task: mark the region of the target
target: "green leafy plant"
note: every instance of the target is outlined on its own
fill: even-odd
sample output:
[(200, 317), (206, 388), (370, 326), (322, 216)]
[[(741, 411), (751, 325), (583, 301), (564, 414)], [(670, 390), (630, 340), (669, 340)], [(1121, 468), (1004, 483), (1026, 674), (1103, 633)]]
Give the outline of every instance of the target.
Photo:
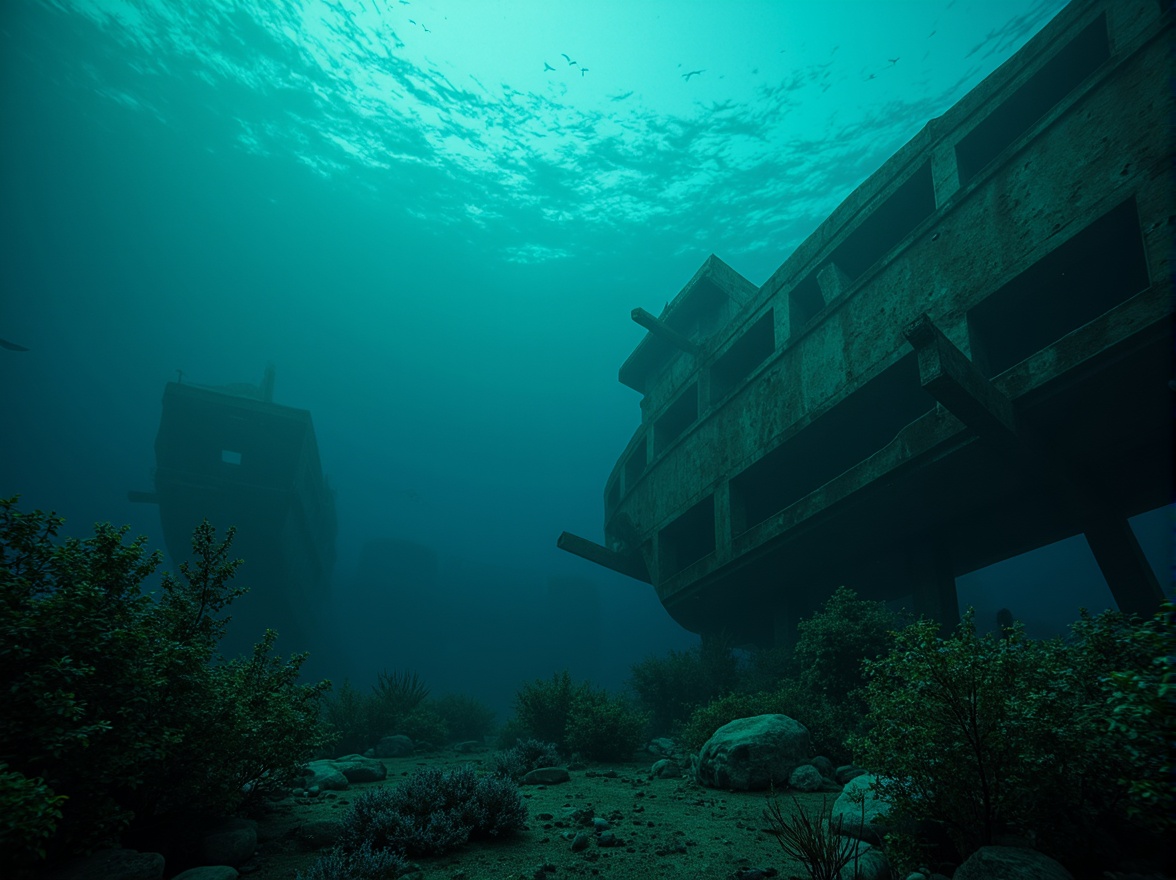
[(373, 730), (371, 715), (371, 696), (355, 688), (348, 680), (344, 680), (331, 697), (324, 700), (322, 706), (322, 721), (335, 732), (334, 753), (338, 755), (361, 753), (374, 745)]
[(1125, 794), (1124, 811), (1130, 820), (1154, 832), (1171, 832), (1176, 826), (1176, 791), (1173, 787), (1173, 745), (1176, 741), (1176, 605), (1166, 601), (1152, 618), (1144, 620), (1118, 612), (1105, 612), (1093, 618), (1083, 608), (1080, 619), (1072, 627), (1075, 637), (1075, 664), (1085, 684), (1093, 712), (1105, 718), (1107, 746), (1103, 760), (1120, 791)]
[(232, 529), (221, 542), (206, 522), (193, 535), (194, 562), (182, 564), (179, 578), (164, 573), (155, 599), (141, 587), (159, 564), (160, 554), (147, 554), (143, 538), (124, 544), (126, 530), (98, 523), (91, 538), (56, 540), (63, 520), (53, 514), (20, 512), (15, 498), (0, 499), (0, 687), (6, 695), (5, 713), (0, 713), (0, 760), (26, 780), (44, 780), (41, 794), (17, 783), (17, 789), (42, 799), (43, 818), (61, 814), (46, 852), (61, 855), (114, 841), (133, 820), (141, 825), (193, 810), (227, 814), (297, 770), (297, 764), (326, 741), (326, 732), (316, 724), (317, 701), (328, 684), (298, 685), (296, 680), (304, 655), (285, 662), (269, 657), (274, 637), (267, 634), (251, 660), (221, 662), (215, 648), (225, 628), (224, 610), (242, 590), (230, 584), (238, 563), (228, 558)]
[(30, 779), (0, 763), (0, 848), (11, 861), (10, 867), (17, 870), (28, 870), (37, 861), (44, 858), (46, 842), (52, 837), (62, 816), (62, 806), (66, 798), (56, 794), (44, 784), (42, 779)]
[(586, 686), (573, 684), (570, 674), (566, 670), (554, 674), (550, 680), (539, 679), (524, 685), (516, 694), (515, 707), (516, 719), (530, 737), (554, 743), (563, 751), (568, 751), (567, 734), (568, 717), (575, 697), (584, 691)]
[(792, 816), (784, 816), (777, 797), (771, 796), (763, 815), (769, 824), (769, 831), (776, 838), (784, 852), (802, 863), (812, 880), (839, 880), (843, 870), (852, 862), (855, 866), (855, 877), (860, 844), (856, 838), (841, 835), (842, 821), (832, 821), (832, 810), (824, 798), (815, 818), (804, 811), (796, 797), (792, 798), (795, 811)]
[(999, 832), (1033, 826), (1046, 805), (1037, 794), (1054, 767), (1070, 759), (1057, 732), (1073, 722), (1073, 705), (1066, 695), (1067, 660), (1061, 641), (1032, 642), (1017, 625), (1002, 639), (976, 636), (973, 611), (968, 609), (955, 633), (945, 639), (938, 638), (939, 624), (924, 619), (897, 633), (893, 649), (885, 658), (868, 664), (871, 676), (867, 691), (870, 730), (854, 740), (859, 762), (878, 773), (877, 790), (893, 807), (894, 817), (933, 818), (944, 822), (962, 857), (979, 847), (991, 844)]
[[(937, 624), (922, 620), (898, 632), (890, 654), (869, 665), (867, 731), (853, 740), (858, 761), (880, 775), (875, 787), (892, 804), (891, 819), (939, 821), (953, 840), (960, 858), (1008, 831), (1035, 836), (1038, 848), (1064, 863), (1090, 865), (1114, 856), (1097, 848), (1098, 841), (1127, 832), (1130, 819), (1146, 819), (1156, 831), (1171, 827), (1158, 802), (1132, 794), (1131, 781), (1163, 779), (1156, 774), (1171, 762), (1167, 752), (1171, 727), (1160, 698), (1165, 654), (1172, 645), (1163, 611), (1149, 626), (1115, 612), (1078, 622), (1074, 642), (1027, 640), (1019, 623), (999, 637), (977, 637), (971, 608), (952, 635), (940, 639)], [(1130, 717), (1134, 737), (1114, 714), (1115, 707), (1137, 698), (1148, 709)]]
[(443, 719), (448, 729), (451, 738), (458, 741), (481, 740), (494, 730), (495, 711), (475, 698), (462, 694), (448, 694), (432, 701), (431, 706)]
[(406, 715), (397, 726), (397, 730), (412, 739), (415, 744), (436, 747), (443, 745), (450, 740), (450, 732), (445, 718), (430, 704), (425, 702)]
[(739, 666), (729, 643), (722, 639), (707, 639), (699, 646), (686, 651), (672, 650), (662, 657), (649, 657), (631, 667), (631, 683), (643, 708), (650, 713), (652, 729), (661, 735), (671, 732), (674, 726), (687, 718), (693, 710), (737, 689), (739, 682)]
[(623, 697), (610, 695), (604, 691), (585, 686), (575, 695), (569, 711), (566, 732), (567, 749), (589, 760), (602, 761), (628, 760), (643, 742), (648, 716), (638, 711)]
[(390, 673), (385, 670), (377, 674), (377, 681), (368, 692), (360, 691), (345, 680), (333, 698), (324, 700), (322, 718), (337, 734), (336, 754), (361, 753), (374, 746), (382, 736), (399, 733), (437, 743), (444, 742), (448, 735), (446, 724), (435, 711), (424, 711), (429, 691), (417, 673), (407, 671)]
[(797, 624), (797, 640), (794, 650), (794, 665), (804, 686), (818, 690), (835, 699), (852, 699), (864, 684), (863, 661), (876, 659), (888, 652), (893, 643), (892, 632), (898, 624), (898, 617), (881, 602), (862, 599), (849, 587), (839, 586), (820, 610)]

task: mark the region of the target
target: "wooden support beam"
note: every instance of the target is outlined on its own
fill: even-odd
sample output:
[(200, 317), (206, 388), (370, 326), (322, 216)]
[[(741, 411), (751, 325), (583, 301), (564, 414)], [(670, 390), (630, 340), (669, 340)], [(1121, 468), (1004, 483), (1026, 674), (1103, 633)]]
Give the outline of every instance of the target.
[(656, 335), (683, 351), (696, 356), (700, 350), (700, 346), (675, 330), (647, 311), (641, 308), (636, 308), (632, 310), (631, 316), (634, 321)]
[(1017, 427), (1012, 404), (948, 338), (936, 327), (927, 314), (923, 314), (904, 328), (904, 335), (917, 352), (921, 385), (947, 409), (982, 438), (1009, 448), (1019, 445)]
[(1160, 584), (1125, 516), (1105, 515), (1088, 518), (1084, 533), (1088, 544), (1121, 611), (1149, 617), (1157, 611), (1164, 598)]
[(1150, 616), (1164, 599), (1162, 590), (1125, 516), (1113, 509), (1097, 486), (1047, 447), (1032, 431), (1017, 423), (1012, 402), (984, 376), (924, 313), (904, 328), (904, 335), (917, 352), (921, 385), (983, 440), (1007, 452), (1023, 472), (1043, 481), (1055, 492), (1061, 505), (1074, 515), (1119, 607), (1123, 611)]
[(619, 573), (647, 583), (652, 582), (649, 572), (643, 561), (624, 554), (619, 553), (589, 540), (565, 531), (561, 533), (557, 541), (557, 546), (561, 549)]

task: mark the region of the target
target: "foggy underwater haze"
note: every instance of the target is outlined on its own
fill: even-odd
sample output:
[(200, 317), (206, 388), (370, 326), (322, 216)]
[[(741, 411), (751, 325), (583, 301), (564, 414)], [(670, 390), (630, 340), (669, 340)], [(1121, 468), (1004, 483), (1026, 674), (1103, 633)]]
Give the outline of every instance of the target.
[[(698, 641), (669, 618), (650, 588), (556, 549), (562, 529), (602, 542), (603, 483), (640, 420), (639, 395), (617, 382), (617, 369), (646, 333), (628, 318), (635, 306), (658, 314), (712, 252), (758, 286), (886, 158), (1016, 51), (1065, 4), (1058, 2), (625, 2), (53, 3), (13, 0), (0, 11), (2, 98), (0, 336), (29, 350), (0, 352), (0, 491), (67, 517), (66, 534), (88, 536), (95, 520), (124, 524), (163, 550), (158, 508), (128, 501), (128, 490), (150, 490), (163, 388), (169, 380), (208, 386), (259, 382), (268, 363), (276, 368), (275, 402), (311, 412), (324, 472), (336, 494), (339, 542), (330, 595), (340, 637), (313, 672), (366, 684), (378, 669), (416, 669), (435, 692), (472, 692), (505, 712), (519, 682), (561, 670), (619, 688), (636, 660)], [(959, 579), (960, 608), (976, 604), (982, 627), (1005, 604), (1038, 636), (1059, 633), (1084, 604), (1097, 612), (1113, 602), (1082, 537)], [(1161, 510), (1133, 523), (1163, 584), (1170, 585), (1170, 518)], [(283, 654), (303, 647), (278, 638)], [(250, 585), (248, 558), (237, 581)]]

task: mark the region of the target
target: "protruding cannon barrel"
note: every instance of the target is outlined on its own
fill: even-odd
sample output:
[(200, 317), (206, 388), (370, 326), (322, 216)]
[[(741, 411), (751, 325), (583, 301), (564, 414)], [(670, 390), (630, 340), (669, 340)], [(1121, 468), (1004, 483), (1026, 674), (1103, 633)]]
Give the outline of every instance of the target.
[(654, 334), (660, 337), (686, 353), (697, 354), (700, 349), (698, 345), (685, 336), (675, 330), (647, 311), (641, 308), (634, 308), (631, 314), (633, 320)]

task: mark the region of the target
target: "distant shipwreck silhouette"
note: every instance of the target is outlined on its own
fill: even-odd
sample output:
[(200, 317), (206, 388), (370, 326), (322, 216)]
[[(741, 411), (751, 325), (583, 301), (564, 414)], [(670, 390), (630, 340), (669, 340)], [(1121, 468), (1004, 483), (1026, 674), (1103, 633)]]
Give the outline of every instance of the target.
[(274, 370), (268, 367), (261, 386), (242, 384), (214, 387), (168, 382), (164, 390), (162, 416), (155, 446), (154, 492), (129, 492), (130, 500), (158, 504), (168, 553), (176, 563), (190, 559), (192, 529), (206, 518), (222, 534), (231, 525), (238, 529), (230, 557), (244, 559), (235, 581), (251, 591), (230, 605), (232, 621), (224, 647), (227, 653), (248, 651), (268, 627), (278, 631), (282, 650), (306, 650), (314, 639), (328, 595), (335, 554), (337, 528), (334, 495), (324, 479), (310, 412), (273, 403)]

